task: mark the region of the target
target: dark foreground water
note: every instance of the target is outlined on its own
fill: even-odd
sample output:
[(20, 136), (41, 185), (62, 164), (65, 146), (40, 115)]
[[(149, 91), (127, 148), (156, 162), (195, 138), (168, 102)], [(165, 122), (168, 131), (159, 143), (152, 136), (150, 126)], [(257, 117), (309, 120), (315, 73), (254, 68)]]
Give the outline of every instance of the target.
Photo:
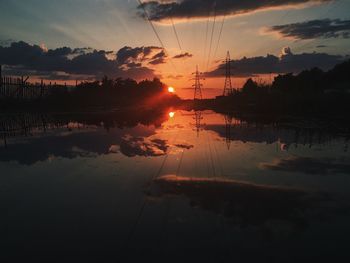
[(171, 111), (126, 113), (112, 112), (41, 115), (25, 114), (1, 115), (0, 178), (0, 257), (7, 262), (27, 262), (31, 259), (48, 262), (248, 262), (315, 262), (319, 260), (333, 262), (349, 262), (350, 232), (350, 155), (348, 149), (349, 130), (336, 124), (287, 119), (277, 123), (262, 123), (258, 121), (247, 121), (210, 112)]

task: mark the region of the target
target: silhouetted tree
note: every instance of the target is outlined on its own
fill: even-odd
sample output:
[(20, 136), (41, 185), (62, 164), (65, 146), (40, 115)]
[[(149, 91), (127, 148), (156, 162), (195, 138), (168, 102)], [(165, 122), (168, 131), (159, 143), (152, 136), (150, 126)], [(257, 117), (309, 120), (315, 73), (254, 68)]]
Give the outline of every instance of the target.
[(243, 86), (242, 91), (244, 93), (251, 94), (256, 92), (258, 88), (258, 86), (257, 82), (253, 81), (250, 77)]

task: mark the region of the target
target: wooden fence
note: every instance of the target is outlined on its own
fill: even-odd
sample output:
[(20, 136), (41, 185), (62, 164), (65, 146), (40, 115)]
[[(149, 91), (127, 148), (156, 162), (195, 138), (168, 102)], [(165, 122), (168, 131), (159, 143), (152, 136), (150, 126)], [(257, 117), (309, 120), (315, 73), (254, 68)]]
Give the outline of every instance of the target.
[(32, 83), (28, 82), (29, 77), (12, 77), (2, 76), (1, 65), (0, 66), (0, 99), (22, 99), (26, 100), (42, 98), (46, 97), (51, 94), (55, 92), (64, 92), (68, 90), (67, 85), (57, 85), (56, 83), (52, 84), (51, 83), (47, 84), (42, 80), (38, 83)]

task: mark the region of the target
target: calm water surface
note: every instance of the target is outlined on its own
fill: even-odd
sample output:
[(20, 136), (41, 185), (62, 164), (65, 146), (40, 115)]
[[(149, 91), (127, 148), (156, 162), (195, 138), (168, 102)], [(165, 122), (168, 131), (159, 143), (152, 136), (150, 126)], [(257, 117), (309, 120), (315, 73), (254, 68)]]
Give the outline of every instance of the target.
[(0, 178), (0, 229), (1, 255), (9, 262), (32, 258), (47, 260), (57, 259), (78, 261), (119, 262), (139, 261), (168, 262), (194, 261), (229, 262), (233, 261), (288, 262), (347, 258), (350, 241), (350, 155), (348, 149), (348, 132), (336, 127), (297, 120), (280, 123), (260, 123), (217, 114), (210, 111), (192, 112), (174, 110), (155, 113), (151, 116), (120, 114), (118, 112), (44, 115), (24, 114), (1, 115)]

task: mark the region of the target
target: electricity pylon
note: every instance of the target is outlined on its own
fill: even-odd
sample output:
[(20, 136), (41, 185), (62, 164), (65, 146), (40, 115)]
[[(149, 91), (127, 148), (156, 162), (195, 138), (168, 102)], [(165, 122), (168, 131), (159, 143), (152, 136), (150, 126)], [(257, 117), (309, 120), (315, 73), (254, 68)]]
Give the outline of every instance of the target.
[(227, 55), (225, 63), (226, 62), (225, 70), (226, 68), (226, 74), (224, 88), (223, 96), (228, 96), (232, 94), (233, 92), (232, 84), (231, 79), (231, 63), (230, 54), (228, 50)]
[(197, 137), (199, 137), (199, 135), (201, 128), (201, 121), (203, 120), (202, 113), (201, 111), (195, 111), (195, 115), (194, 117), (196, 124), (195, 122), (195, 126), (197, 133)]
[(201, 75), (203, 74), (198, 71), (198, 66), (196, 67), (195, 78), (195, 84), (193, 85), (194, 89), (194, 100), (202, 100), (202, 91), (201, 87), (203, 86), (200, 82), (200, 80), (204, 80), (204, 79)]
[(226, 141), (227, 149), (230, 150), (231, 144), (231, 132), (233, 117), (230, 115), (225, 115), (225, 120), (226, 132), (225, 136)]

